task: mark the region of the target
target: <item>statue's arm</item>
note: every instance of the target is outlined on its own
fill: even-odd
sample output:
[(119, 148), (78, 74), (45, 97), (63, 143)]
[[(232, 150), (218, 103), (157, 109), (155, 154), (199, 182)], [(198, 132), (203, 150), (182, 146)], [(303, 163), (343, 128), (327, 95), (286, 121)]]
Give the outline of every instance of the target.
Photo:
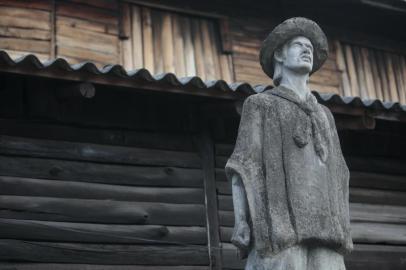
[(235, 224), (232, 239), (231, 238), (232, 243), (241, 249), (245, 250), (249, 247), (250, 239), (250, 229), (248, 223), (249, 214), (248, 207), (247, 199), (245, 189), (242, 180), (238, 174), (234, 174), (232, 177), (232, 189), (234, 210)]

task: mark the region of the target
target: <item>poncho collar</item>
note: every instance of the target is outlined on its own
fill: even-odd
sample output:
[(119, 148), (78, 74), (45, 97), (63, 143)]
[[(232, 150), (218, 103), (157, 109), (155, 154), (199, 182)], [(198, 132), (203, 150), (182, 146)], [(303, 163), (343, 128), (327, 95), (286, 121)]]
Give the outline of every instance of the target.
[(328, 155), (327, 141), (329, 136), (328, 134), (329, 126), (328, 121), (324, 114), (315, 97), (312, 93), (308, 93), (305, 100), (303, 100), (291, 89), (280, 85), (277, 87), (266, 92), (294, 103), (305, 112), (308, 117), (309, 121), (298, 116), (293, 135), (293, 139), (298, 147), (302, 148), (308, 144), (310, 139), (312, 139), (316, 153), (320, 157), (321, 161), (326, 162)]
[(270, 90), (269, 89), (269, 93), (278, 96), (294, 103), (298, 105), (305, 113), (309, 115), (314, 112), (318, 110), (318, 104), (317, 100), (313, 94), (311, 92), (307, 93), (306, 98), (307, 99), (303, 100), (291, 89), (287, 87), (281, 85), (277, 87)]

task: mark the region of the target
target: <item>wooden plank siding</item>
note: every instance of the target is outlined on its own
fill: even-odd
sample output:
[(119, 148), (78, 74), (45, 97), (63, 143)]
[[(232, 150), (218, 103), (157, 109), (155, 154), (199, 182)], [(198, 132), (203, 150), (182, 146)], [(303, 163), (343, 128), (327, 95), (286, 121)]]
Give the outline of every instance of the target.
[(50, 59), (51, 45), (51, 5), (50, 1), (0, 1), (0, 48), (6, 50), (11, 57), (16, 58), (25, 54), (34, 54), (43, 61)]
[(119, 56), (118, 23), (117, 16), (119, 8), (115, 5), (106, 7), (102, 6), (95, 6), (84, 1), (58, 1), (55, 3), (56, 29), (56, 56), (67, 59), (71, 63), (77, 63), (85, 61), (90, 61), (101, 67), (108, 63), (117, 63)]
[(183, 14), (134, 5), (124, 4), (122, 11), (122, 23), (125, 28), (131, 29), (129, 37), (120, 40), (122, 49), (121, 62), (127, 69), (132, 69), (147, 68), (152, 74), (169, 73), (174, 73), (179, 77), (194, 76), (198, 76), (205, 80), (225, 79), (228, 83), (233, 81), (233, 73), (230, 55), (226, 55), (221, 52), (221, 46), (220, 37), (216, 28), (217, 26), (214, 20), (206, 18), (197, 18)]
[[(122, 64), (127, 70), (146, 68), (153, 74), (168, 72), (175, 73), (178, 77), (198, 76), (205, 80), (215, 80), (222, 79), (228, 82), (247, 82), (253, 84), (272, 84), (272, 80), (263, 73), (259, 63), (258, 56), (262, 41), (274, 25), (264, 18), (238, 17), (229, 16), (227, 20), (207, 17), (137, 5), (128, 2), (68, 0), (62, 1), (41, 0), (33, 1), (16, 1), (0, 0), (0, 48), (8, 51), (13, 58), (33, 52), (42, 60), (46, 60), (53, 56), (64, 58), (73, 64), (85, 61), (90, 61), (101, 67), (107, 64)], [(364, 47), (341, 41), (334, 36), (329, 36), (330, 55), (323, 67), (310, 77), (310, 88), (319, 92), (334, 93), (345, 96), (359, 96), (365, 99), (376, 99), (406, 103), (406, 56), (377, 49)], [(227, 42), (226, 51), (221, 46)]]

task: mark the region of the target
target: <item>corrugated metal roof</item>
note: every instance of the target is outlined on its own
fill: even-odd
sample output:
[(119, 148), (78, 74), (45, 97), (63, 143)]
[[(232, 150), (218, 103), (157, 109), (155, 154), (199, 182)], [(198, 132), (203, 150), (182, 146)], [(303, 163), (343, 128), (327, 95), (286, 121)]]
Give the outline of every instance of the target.
[[(216, 80), (204, 81), (200, 78), (196, 76), (179, 78), (172, 73), (165, 73), (153, 75), (147, 70), (142, 68), (137, 70), (127, 71), (120, 65), (107, 65), (100, 69), (94, 64), (90, 62), (85, 62), (77, 64), (70, 64), (65, 60), (61, 58), (42, 62), (34, 55), (26, 55), (16, 59), (12, 59), (5, 51), (0, 51), (0, 71), (49, 77), (53, 74), (61, 79), (73, 79), (92, 82), (95, 77), (100, 78), (107, 77), (107, 83), (111, 80), (111, 85), (124, 85), (119, 82), (126, 82), (124, 86), (150, 89), (152, 84), (156, 86), (153, 90), (156, 90), (163, 86), (173, 92), (179, 92), (199, 95), (233, 99), (240, 99), (252, 94), (260, 92), (270, 88), (272, 86), (262, 85), (253, 86), (247, 83), (234, 83), (228, 84), (223, 80)], [(357, 97), (343, 97), (336, 94), (329, 94), (312, 91), (321, 102), (327, 104), (333, 104), (357, 108), (362, 108), (374, 110), (406, 113), (406, 105), (402, 105), (397, 102), (383, 102), (376, 99), (370, 100)], [(72, 73), (74, 77), (67, 76)], [(95, 81), (97, 84), (100, 80)]]

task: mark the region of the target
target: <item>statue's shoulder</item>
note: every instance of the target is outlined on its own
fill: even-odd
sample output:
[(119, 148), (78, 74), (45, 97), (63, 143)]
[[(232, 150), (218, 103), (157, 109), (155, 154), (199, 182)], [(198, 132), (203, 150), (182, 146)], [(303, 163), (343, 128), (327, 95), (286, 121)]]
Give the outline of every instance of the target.
[(247, 103), (251, 103), (255, 104), (259, 106), (271, 106), (278, 102), (278, 97), (274, 95), (272, 95), (272, 89), (271, 89), (263, 92), (252, 95), (248, 97), (245, 101)]
[(330, 122), (334, 122), (334, 117), (331, 111), (328, 107), (324, 105), (319, 103), (319, 105), (322, 109), (326, 115), (328, 119)]

